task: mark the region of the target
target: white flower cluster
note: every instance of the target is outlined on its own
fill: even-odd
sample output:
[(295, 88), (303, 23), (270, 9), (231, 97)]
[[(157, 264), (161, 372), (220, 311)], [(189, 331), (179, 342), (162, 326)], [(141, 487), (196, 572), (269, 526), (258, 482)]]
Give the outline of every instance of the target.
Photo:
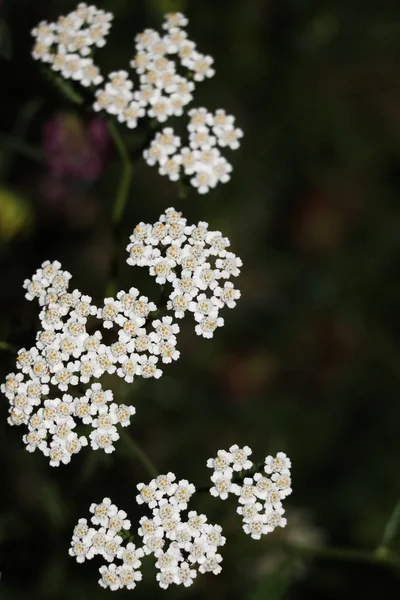
[[(163, 28), (167, 31), (161, 36), (156, 30), (147, 29), (135, 37), (136, 54), (130, 64), (139, 79), (137, 89), (126, 70), (117, 71), (110, 74), (108, 83), (96, 93), (95, 110), (104, 110), (110, 114), (115, 115), (121, 123), (125, 123), (130, 128), (136, 128), (138, 119), (146, 115), (162, 123), (172, 116), (183, 116), (184, 107), (192, 101), (195, 83), (215, 75), (212, 57), (200, 53), (196, 48), (196, 44), (188, 39), (188, 35), (183, 28), (189, 22), (182, 13), (170, 13), (165, 16)], [(186, 70), (187, 77), (179, 74), (178, 68)]]
[(241, 259), (227, 249), (231, 242), (218, 231), (209, 231), (207, 222), (200, 222), (196, 225), (187, 225), (187, 220), (173, 208), (169, 208), (160, 216), (159, 221), (153, 224), (138, 223), (130, 239), (131, 243), (126, 247), (129, 254), (128, 264), (149, 267), (149, 272), (159, 284), (171, 283), (174, 289), (169, 295), (167, 309), (173, 311), (176, 318), (183, 318), (187, 311), (192, 312), (197, 323), (195, 330), (197, 334), (206, 338), (213, 338), (214, 331), (225, 323), (219, 315), (220, 310), (225, 306), (232, 308), (236, 306), (236, 301), (240, 296), (240, 291), (235, 289), (229, 279), (240, 275)]
[[(10, 402), (10, 415), (8, 421), (11, 425), (27, 425), (28, 433), (22, 437), (27, 449), (32, 452), (38, 449), (49, 458), (52, 467), (68, 463), (75, 454), (88, 444), (88, 439), (74, 431), (79, 420), (85, 425), (91, 425), (90, 442), (93, 449), (103, 449), (107, 454), (114, 450), (113, 444), (118, 438), (117, 425), (128, 426), (135, 411), (134, 407), (113, 403), (113, 393), (103, 389), (100, 383), (95, 383), (82, 395), (78, 395), (77, 387), (99, 378), (105, 373), (114, 373), (126, 379), (129, 367), (123, 367), (123, 361), (133, 358), (127, 351), (134, 345), (121, 341), (107, 346), (102, 339), (102, 333), (97, 330), (92, 333), (87, 332), (88, 319), (97, 315), (104, 319), (104, 326), (108, 324), (106, 319), (114, 316), (114, 306), (118, 303), (106, 301), (104, 308), (100, 309), (93, 305), (91, 297), (83, 295), (79, 290), (68, 291), (71, 274), (62, 270), (59, 262), (46, 261), (31, 279), (24, 282), (27, 300), (37, 299), (42, 309), (39, 315), (42, 327), (36, 337), (36, 345), (28, 350), (23, 348), (18, 352), (17, 359), (18, 374), (10, 373), (1, 388)], [(144, 354), (136, 357), (141, 367), (136, 369), (144, 376), (150, 358)], [(48, 398), (51, 386), (56, 389), (57, 398)], [(119, 313), (122, 322), (128, 318)], [(74, 389), (74, 397), (67, 392)], [(139, 318), (137, 323), (142, 323), (143, 319)], [(140, 330), (139, 324), (135, 323), (136, 328)], [(123, 328), (118, 332), (123, 336)]]
[(254, 539), (260, 539), (262, 535), (270, 533), (277, 527), (285, 527), (286, 523), (282, 501), (292, 492), (290, 475), (291, 461), (283, 452), (279, 452), (275, 457), (267, 456), (265, 460), (264, 473), (257, 472), (251, 477), (244, 477), (243, 483), (239, 484), (234, 482), (234, 474), (252, 468), (253, 464), (249, 457), (253, 451), (247, 446), (241, 448), (237, 445), (233, 445), (228, 450), (219, 450), (216, 458), (212, 458), (207, 461), (207, 467), (213, 469), (211, 480), (214, 485), (210, 490), (210, 494), (225, 500), (229, 494), (237, 495), (239, 505), (237, 509), (238, 514), (242, 516), (244, 531)]
[(33, 58), (48, 64), (55, 71), (60, 73), (63, 78), (74, 80), (87, 87), (100, 84), (103, 80), (99, 69), (94, 63), (90, 55), (94, 47), (103, 47), (106, 43), (106, 38), (109, 32), (113, 15), (98, 8), (81, 3), (76, 10), (66, 16), (62, 16), (54, 23), (42, 22), (31, 32), (35, 39), (35, 43), (32, 53)]
[[(99, 571), (101, 576), (99, 583), (102, 587), (115, 590), (125, 587), (130, 590), (136, 586), (136, 582), (142, 580), (142, 575), (140, 571), (141, 559), (144, 555), (143, 549), (136, 548), (132, 541), (123, 546), (124, 539), (120, 534), (126, 535), (131, 526), (131, 522), (127, 519), (127, 513), (118, 509), (109, 498), (104, 498), (100, 504), (92, 504), (89, 511), (93, 514), (90, 525), (85, 518), (80, 519), (74, 529), (69, 554), (76, 558), (77, 562), (82, 563), (86, 560), (90, 560), (99, 554), (110, 564), (101, 566)], [(123, 563), (118, 567), (114, 561), (119, 558)]]
[[(96, 528), (89, 526), (86, 519), (80, 519), (74, 530), (71, 547), (69, 553), (80, 563), (97, 555), (103, 556), (109, 564), (100, 568), (101, 577), (99, 584), (103, 587), (113, 590), (124, 588), (133, 589), (142, 576), (139, 570), (143, 556), (152, 554), (156, 558), (157, 580), (161, 588), (166, 589), (173, 584), (190, 586), (198, 572), (219, 574), (222, 569), (220, 565), (222, 558), (217, 549), (226, 543), (220, 526), (208, 524), (206, 516), (193, 511), (188, 510), (188, 504), (196, 488), (186, 480), (175, 482), (176, 477), (172, 472), (165, 475), (160, 475), (148, 484), (138, 484), (139, 493), (136, 499), (138, 504), (146, 504), (152, 511), (151, 517), (143, 516), (139, 523), (138, 534), (142, 539), (142, 546), (136, 548), (132, 541), (123, 546), (123, 540), (130, 525), (125, 512), (119, 511), (109, 498), (105, 498), (101, 504), (93, 504), (90, 509), (93, 514), (91, 521)], [(188, 511), (186, 520), (181, 517), (184, 511)], [(122, 560), (122, 565), (114, 564), (116, 559)], [(123, 536), (119, 535), (123, 529)]]
[[(182, 28), (189, 22), (180, 12), (166, 15), (164, 27), (168, 32), (162, 36), (151, 28), (136, 36), (136, 55), (131, 65), (139, 76), (139, 86), (136, 91), (127, 71), (118, 71), (111, 73), (105, 87), (96, 93), (95, 111), (103, 110), (115, 116), (130, 128), (137, 127), (139, 119), (146, 115), (163, 124), (169, 117), (183, 115), (185, 106), (192, 101), (195, 84), (215, 74), (212, 57), (199, 53), (194, 42), (189, 40), (186, 32)], [(221, 182), (229, 182), (232, 165), (222, 156), (218, 147), (228, 147), (235, 150), (239, 147), (243, 131), (235, 126), (235, 118), (221, 109), (212, 114), (204, 108), (194, 108), (188, 112), (190, 119), (188, 127), (188, 147), (182, 147), (181, 140), (170, 127), (157, 134), (150, 146), (143, 155), (149, 166), (158, 165), (160, 174), (168, 176), (170, 180), (177, 181), (183, 174), (190, 177), (190, 182), (202, 195)], [(177, 64), (170, 58), (174, 56), (180, 61), (180, 66), (186, 68), (191, 75), (185, 77), (177, 73)]]
[[(68, 463), (74, 455), (90, 442), (91, 447), (110, 453), (119, 437), (117, 426), (128, 426), (135, 407), (114, 403), (112, 391), (103, 389), (100, 382), (91, 383), (105, 374), (114, 374), (131, 384), (137, 376), (156, 379), (163, 375), (159, 365), (174, 362), (181, 356), (176, 347), (179, 327), (171, 315), (154, 317), (157, 306), (135, 288), (118, 292), (116, 298), (106, 298), (102, 307), (98, 309), (89, 297), (77, 290), (69, 291), (71, 274), (61, 269), (61, 263), (46, 261), (31, 279), (24, 282), (27, 299), (39, 301), (41, 329), (37, 334), (35, 347), (18, 351), (17, 366), (19, 372), (9, 374), (0, 389), (10, 401), (10, 425), (27, 425), (28, 433), (22, 437), (28, 451), (38, 450), (48, 457), (52, 466)], [(167, 307), (177, 318), (182, 318), (187, 310), (194, 313), (197, 334), (210, 338), (217, 327), (224, 325), (218, 311), (224, 306), (234, 307), (240, 294), (228, 280), (230, 276), (237, 276), (242, 262), (227, 249), (229, 242), (220, 232), (209, 232), (207, 222), (188, 227), (182, 215), (170, 207), (155, 225), (139, 224), (130, 239), (128, 264), (149, 267), (158, 284), (171, 283), (173, 287)], [(77, 422), (91, 426), (92, 430), (88, 438), (76, 432)], [(92, 328), (98, 318), (105, 330), (112, 330), (111, 338), (104, 332)], [(215, 269), (209, 262), (215, 257)], [(205, 293), (208, 289), (213, 293), (208, 297)], [(52, 389), (56, 398), (49, 397)]]
[(234, 127), (235, 118), (231, 115), (227, 115), (223, 109), (219, 109), (213, 114), (203, 108), (195, 108), (189, 111), (190, 121), (188, 127), (188, 146), (182, 148), (180, 137), (175, 135), (173, 128), (166, 128), (157, 133), (149, 148), (144, 151), (144, 158), (149, 165), (158, 165), (160, 174), (166, 176), (172, 181), (177, 181), (184, 175), (189, 178), (191, 185), (196, 188), (200, 194), (206, 193), (220, 182), (225, 183), (230, 180), (232, 166), (221, 153), (217, 146), (237, 149), (240, 145), (239, 141), (243, 134), (242, 130)]
[[(183, 115), (185, 107), (192, 101), (196, 83), (214, 75), (213, 58), (198, 51), (195, 42), (190, 40), (184, 28), (189, 22), (182, 13), (170, 13), (165, 16), (163, 27), (166, 31), (163, 35), (152, 29), (147, 29), (135, 37), (136, 54), (130, 64), (136, 73), (139, 84), (134, 84), (127, 70), (112, 71), (103, 86), (95, 92), (96, 99), (93, 106), (95, 111), (103, 110), (112, 115), (131, 129), (136, 128), (140, 119), (147, 117), (163, 123), (170, 117)], [(158, 165), (159, 173), (176, 182), (183, 174), (202, 195), (220, 183), (229, 182), (232, 165), (223, 157), (219, 148), (229, 148), (235, 151), (239, 146), (243, 131), (235, 126), (235, 118), (219, 108), (214, 114), (204, 108), (194, 108), (188, 112), (189, 120), (187, 145), (182, 147), (181, 140), (170, 127), (159, 132), (143, 155), (149, 166)], [(86, 4), (79, 4), (78, 8), (65, 17), (60, 17), (56, 23), (41, 22), (32, 32), (36, 40), (33, 57), (46, 63), (65, 78), (75, 80), (85, 86), (97, 86), (104, 81), (98, 68), (88, 56), (94, 46), (104, 46), (113, 15)], [(186, 70), (186, 76), (179, 73), (182, 68)]]

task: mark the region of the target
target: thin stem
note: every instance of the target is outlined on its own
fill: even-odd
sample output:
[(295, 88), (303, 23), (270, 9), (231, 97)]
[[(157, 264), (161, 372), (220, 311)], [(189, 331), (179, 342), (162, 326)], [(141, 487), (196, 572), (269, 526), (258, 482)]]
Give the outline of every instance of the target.
[(133, 165), (130, 159), (125, 145), (115, 124), (112, 120), (107, 120), (107, 126), (109, 131), (122, 162), (122, 168), (121, 175), (115, 199), (112, 213), (113, 233), (113, 255), (111, 260), (110, 273), (106, 292), (107, 296), (114, 296), (117, 290), (118, 260), (118, 250), (119, 240), (121, 236), (121, 223), (128, 197), (133, 175)]
[(113, 223), (118, 224), (122, 217), (126, 204), (133, 173), (133, 165), (129, 157), (128, 152), (121, 136), (115, 124), (112, 120), (107, 120), (107, 126), (110, 134), (113, 140), (122, 162), (122, 169), (120, 181), (115, 199), (112, 216)]
[(393, 510), (385, 527), (381, 541), (375, 552), (376, 557), (383, 557), (387, 556), (390, 552), (389, 547), (391, 543), (397, 534), (400, 524), (400, 499), (399, 499)]
[(138, 459), (151, 477), (154, 478), (159, 474), (157, 469), (151, 460), (141, 447), (124, 431), (120, 431), (120, 437), (121, 441), (128, 455)]
[(155, 135), (157, 128), (150, 127), (141, 145), (136, 148), (130, 155), (114, 121), (110, 119), (107, 122), (108, 131), (113, 140), (121, 160), (122, 166), (122, 170), (117, 192), (115, 199), (112, 213), (113, 233), (113, 242), (114, 246), (106, 292), (107, 296), (114, 296), (117, 290), (117, 285), (118, 267), (119, 263), (118, 258), (118, 249), (121, 236), (121, 227), (123, 215), (125, 210), (134, 171), (134, 165), (141, 159), (143, 152)]
[(374, 553), (363, 550), (355, 550), (347, 548), (335, 547), (321, 547), (315, 548), (294, 544), (285, 543), (282, 547), (290, 554), (301, 557), (310, 558), (334, 560), (346, 562), (355, 562), (378, 565), (376, 564), (382, 564), (394, 567), (400, 570), (400, 557), (393, 553), (388, 553), (384, 556), (378, 556)]

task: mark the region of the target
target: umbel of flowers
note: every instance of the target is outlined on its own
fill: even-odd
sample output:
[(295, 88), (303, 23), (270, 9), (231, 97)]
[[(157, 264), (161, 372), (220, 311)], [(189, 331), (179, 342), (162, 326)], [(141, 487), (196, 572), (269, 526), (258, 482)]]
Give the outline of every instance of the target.
[[(196, 490), (195, 486), (186, 480), (175, 481), (176, 477), (172, 472), (152, 480), (147, 484), (139, 483), (136, 502), (151, 511), (151, 516), (145, 515), (140, 519), (137, 533), (141, 543), (137, 547), (131, 542), (129, 532), (131, 525), (125, 512), (121, 511), (106, 497), (101, 504), (92, 504), (90, 510), (93, 514), (90, 525), (86, 519), (80, 519), (74, 530), (69, 553), (80, 563), (99, 555), (108, 562), (100, 568), (100, 586), (114, 590), (124, 588), (133, 589), (141, 578), (141, 559), (147, 555), (154, 555), (158, 572), (156, 577), (159, 584), (164, 589), (173, 584), (190, 586), (197, 574), (210, 572), (216, 575), (222, 571), (219, 549), (226, 542), (221, 526), (208, 524), (206, 516), (188, 509), (189, 502)], [(291, 493), (290, 482), (290, 459), (281, 451), (274, 457), (268, 455), (265, 459), (264, 474), (258, 473), (249, 478), (243, 472), (254, 467), (249, 458), (252, 450), (247, 446), (241, 448), (234, 444), (228, 451), (219, 450), (216, 458), (207, 460), (207, 466), (213, 469), (211, 494), (225, 499), (230, 492), (238, 496), (239, 507), (237, 511), (243, 518), (245, 532), (257, 540), (277, 527), (285, 527), (287, 521), (283, 517), (282, 500)], [(238, 483), (232, 482), (235, 474)]]
[[(63, 270), (59, 262), (46, 261), (31, 279), (24, 282), (27, 300), (37, 300), (39, 304), (41, 329), (37, 332), (35, 345), (30, 349), (22, 348), (17, 354), (17, 373), (10, 373), (0, 388), (10, 402), (8, 424), (26, 426), (28, 430), (23, 439), (28, 451), (40, 450), (48, 458), (52, 466), (68, 463), (74, 455), (90, 442), (91, 447), (110, 453), (119, 437), (117, 426), (129, 426), (135, 407), (114, 403), (112, 390), (104, 389), (99, 379), (105, 374), (113, 374), (131, 384), (136, 377), (159, 378), (162, 374), (161, 366), (177, 360), (180, 354), (176, 347), (179, 327), (176, 321), (188, 313), (193, 315), (197, 335), (210, 339), (217, 328), (225, 324), (220, 312), (224, 307), (233, 308), (240, 294), (229, 280), (240, 273), (241, 260), (228, 250), (230, 243), (219, 231), (210, 231), (206, 222), (190, 225), (174, 208), (168, 208), (155, 224), (139, 223), (135, 228), (128, 246), (128, 264), (147, 268), (157, 283), (170, 288), (167, 307), (158, 306), (134, 288), (119, 291), (115, 298), (106, 298), (100, 308), (94, 305), (91, 297), (76, 289), (70, 289), (71, 274)], [(78, 432), (80, 423), (92, 429), (87, 437), (85, 428)]]
[(279, 452), (275, 457), (269, 456), (265, 458), (264, 472), (257, 472), (248, 477), (243, 477), (240, 485), (235, 482), (235, 474), (252, 469), (253, 464), (249, 457), (253, 451), (247, 446), (241, 448), (237, 445), (233, 445), (228, 450), (219, 450), (216, 457), (208, 460), (207, 466), (214, 470), (211, 479), (214, 485), (210, 490), (210, 494), (223, 500), (227, 499), (230, 494), (237, 496), (238, 500), (237, 513), (242, 516), (244, 531), (254, 539), (260, 539), (262, 535), (270, 533), (277, 527), (282, 527), (286, 526), (286, 520), (283, 516), (285, 512), (282, 506), (282, 501), (292, 492), (290, 471), (291, 461), (283, 452)]
[(222, 558), (217, 549), (226, 543), (220, 526), (209, 524), (205, 515), (188, 510), (188, 503), (195, 490), (194, 485), (185, 480), (175, 482), (176, 476), (172, 473), (159, 476), (146, 485), (142, 483), (137, 486), (139, 491), (136, 501), (150, 510), (150, 516), (141, 517), (137, 533), (140, 538), (139, 548), (128, 540), (131, 523), (126, 518), (127, 514), (112, 504), (110, 499), (106, 498), (99, 504), (92, 504), (89, 510), (93, 513), (90, 526), (86, 519), (80, 519), (74, 530), (69, 553), (79, 562), (91, 559), (98, 554), (107, 562), (99, 570), (101, 576), (99, 583), (102, 587), (117, 590), (123, 588), (133, 589), (142, 578), (140, 570), (141, 560), (145, 555), (153, 555), (156, 560), (155, 565), (158, 571), (156, 578), (161, 588), (167, 589), (172, 584), (190, 586), (198, 573), (210, 573), (218, 574), (221, 570)]
[(153, 29), (147, 29), (135, 37), (135, 54), (130, 63), (134, 77), (126, 70), (113, 71), (105, 79), (91, 57), (95, 48), (105, 46), (113, 15), (95, 7), (80, 3), (76, 10), (54, 23), (41, 22), (32, 32), (36, 42), (33, 49), (33, 57), (43, 62), (66, 79), (70, 79), (94, 90), (95, 98), (93, 109), (113, 115), (130, 129), (136, 128), (141, 119), (146, 117), (164, 124), (170, 117), (180, 117), (186, 114), (190, 118), (184, 143), (170, 126), (157, 133), (143, 156), (149, 165), (157, 165), (159, 173), (175, 182), (183, 176), (201, 193), (206, 193), (220, 182), (224, 183), (229, 180), (232, 166), (221, 153), (221, 149), (228, 148), (235, 150), (239, 147), (243, 131), (235, 126), (235, 117), (220, 109), (212, 112), (203, 107), (186, 110), (187, 105), (192, 102), (197, 83), (214, 76), (213, 58), (200, 52), (186, 31), (187, 19), (182, 13), (170, 13), (165, 16), (162, 34)]

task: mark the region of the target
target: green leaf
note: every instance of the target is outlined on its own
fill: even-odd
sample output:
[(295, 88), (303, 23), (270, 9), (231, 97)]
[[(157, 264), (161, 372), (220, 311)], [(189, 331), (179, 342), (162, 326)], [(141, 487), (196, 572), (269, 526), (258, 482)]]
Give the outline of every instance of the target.
[(57, 75), (47, 68), (41, 68), (44, 75), (52, 84), (67, 100), (75, 104), (82, 104), (84, 100), (82, 96), (76, 91), (71, 83), (63, 79)]

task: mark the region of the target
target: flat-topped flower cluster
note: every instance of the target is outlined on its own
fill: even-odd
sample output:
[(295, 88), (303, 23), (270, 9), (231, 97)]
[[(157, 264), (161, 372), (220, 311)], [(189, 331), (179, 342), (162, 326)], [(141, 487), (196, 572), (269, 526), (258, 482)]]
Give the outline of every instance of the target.
[[(227, 279), (240, 273), (241, 260), (227, 250), (230, 241), (219, 232), (209, 230), (206, 222), (191, 226), (174, 208), (169, 208), (154, 225), (141, 223), (135, 229), (128, 247), (128, 264), (149, 268), (149, 273), (159, 285), (170, 284), (171, 289), (164, 316), (160, 314), (162, 309), (134, 288), (119, 291), (115, 298), (106, 298), (101, 307), (95, 306), (91, 297), (83, 294), (77, 289), (70, 291), (71, 274), (63, 270), (59, 262), (46, 261), (31, 279), (24, 282), (27, 300), (37, 300), (41, 309), (39, 316), (42, 327), (36, 336), (36, 345), (29, 349), (21, 348), (17, 357), (18, 372), (9, 374), (0, 389), (10, 401), (10, 415), (8, 421), (11, 425), (27, 425), (28, 433), (22, 437), (28, 451), (38, 450), (48, 457), (52, 467), (68, 463), (74, 455), (90, 442), (91, 448), (111, 453), (119, 436), (117, 427), (129, 425), (136, 408), (114, 402), (112, 390), (103, 388), (97, 380), (106, 374), (114, 374), (131, 384), (136, 377), (159, 378), (162, 374), (161, 366), (178, 360), (177, 337), (180, 329), (175, 319), (181, 319), (188, 310), (194, 315), (196, 334), (211, 339), (215, 330), (224, 323), (219, 311), (225, 306), (234, 307), (240, 294)], [(76, 431), (79, 422), (92, 428), (89, 437)], [(104, 330), (94, 329), (99, 320)]]
[(90, 510), (93, 514), (90, 525), (86, 519), (80, 519), (74, 530), (69, 553), (79, 562), (92, 559), (96, 554), (102, 557), (108, 562), (99, 569), (101, 577), (98, 584), (114, 591), (122, 588), (133, 589), (142, 578), (140, 570), (141, 560), (147, 555), (152, 555), (156, 558), (157, 580), (161, 588), (166, 589), (172, 584), (190, 586), (199, 573), (220, 573), (222, 558), (217, 549), (226, 543), (220, 526), (209, 524), (205, 515), (187, 509), (189, 502), (196, 488), (186, 480), (176, 481), (173, 472), (156, 477), (146, 485), (142, 483), (137, 486), (139, 493), (136, 499), (137, 503), (145, 505), (151, 510), (151, 516), (143, 516), (140, 520), (137, 532), (141, 539), (141, 545), (137, 548), (129, 539), (130, 522), (125, 512), (120, 510), (107, 497), (99, 504), (92, 504)]
[(81, 2), (76, 9), (65, 16), (60, 16), (56, 23), (40, 22), (32, 31), (35, 41), (32, 53), (33, 58), (49, 65), (54, 71), (59, 72), (63, 78), (78, 81), (86, 87), (100, 84), (103, 80), (99, 69), (94, 63), (91, 54), (96, 47), (104, 47), (106, 43), (106, 38), (110, 30), (113, 14)]
[[(36, 40), (32, 57), (47, 64), (63, 77), (96, 89), (93, 110), (106, 112), (131, 129), (137, 128), (140, 120), (146, 117), (164, 124), (169, 118), (184, 116), (186, 106), (192, 102), (196, 84), (214, 76), (213, 58), (200, 52), (185, 30), (189, 20), (181, 13), (170, 13), (165, 16), (162, 34), (153, 29), (147, 29), (135, 37), (135, 55), (130, 64), (136, 76), (134, 81), (127, 69), (110, 72), (102, 87), (98, 87), (104, 80), (91, 55), (94, 48), (104, 46), (110, 28), (113, 15), (82, 3), (75, 10), (55, 23), (42, 22), (31, 32)], [(190, 109), (187, 113), (190, 119), (185, 145), (170, 126), (156, 134), (148, 149), (142, 153), (148, 165), (158, 165), (159, 173), (174, 181), (184, 177), (201, 193), (206, 193), (220, 182), (229, 182), (232, 166), (221, 153), (220, 148), (238, 149), (244, 132), (235, 126), (235, 117), (220, 109), (213, 113), (203, 107)]]
[(228, 450), (219, 450), (216, 457), (208, 460), (207, 466), (214, 470), (211, 479), (214, 485), (210, 490), (210, 494), (223, 500), (227, 499), (230, 494), (236, 495), (238, 499), (237, 513), (242, 516), (244, 531), (254, 539), (260, 539), (262, 535), (270, 533), (277, 527), (284, 527), (286, 523), (282, 501), (292, 492), (290, 471), (291, 461), (283, 452), (279, 452), (276, 457), (268, 456), (265, 459), (264, 473), (258, 472), (242, 479), (241, 485), (235, 482), (235, 474), (251, 469), (253, 464), (249, 457), (253, 451), (247, 446), (241, 448), (237, 445), (233, 445)]
[(200, 222), (196, 225), (187, 225), (187, 220), (171, 207), (160, 217), (159, 221), (153, 224), (139, 223), (134, 230), (127, 248), (129, 254), (128, 265), (148, 267), (151, 276), (155, 277), (156, 283), (163, 285), (168, 281), (173, 288), (166, 308), (178, 319), (182, 319), (187, 311), (192, 312), (197, 324), (195, 330), (197, 334), (206, 338), (211, 338), (217, 328), (223, 325), (224, 321), (220, 314), (220, 310), (225, 307), (234, 308), (241, 292), (228, 280), (239, 275), (243, 261), (228, 249), (230, 245), (229, 239), (223, 236), (221, 232), (209, 230), (208, 222)]
[[(90, 510), (93, 514), (90, 525), (86, 519), (80, 519), (74, 530), (69, 553), (81, 563), (99, 554), (110, 564), (101, 566), (99, 585), (114, 590), (124, 588), (133, 589), (141, 578), (141, 558), (151, 554), (156, 558), (157, 580), (161, 588), (167, 589), (172, 584), (190, 586), (198, 573), (221, 573), (222, 557), (217, 550), (226, 543), (221, 526), (209, 524), (205, 515), (189, 510), (189, 503), (196, 490), (195, 486), (187, 480), (176, 481), (176, 475), (170, 472), (165, 475), (160, 475), (147, 484), (141, 483), (137, 485), (136, 503), (151, 510), (151, 516), (140, 517), (137, 533), (141, 540), (139, 547), (134, 545), (128, 532), (132, 526), (125, 512), (121, 511), (106, 497), (101, 504), (92, 504)], [(219, 450), (216, 458), (207, 460), (207, 466), (213, 469), (211, 495), (226, 499), (230, 493), (238, 496), (239, 505), (237, 512), (243, 517), (243, 530), (257, 540), (277, 527), (286, 527), (281, 501), (291, 493), (290, 482), (291, 461), (283, 452), (265, 458), (264, 473), (255, 473), (252, 478), (243, 476), (244, 471), (252, 469), (253, 464), (249, 458), (252, 450), (247, 446), (241, 448), (235, 444), (228, 450)], [(115, 564), (117, 559), (123, 564)], [(186, 519), (181, 515), (187, 512)]]

